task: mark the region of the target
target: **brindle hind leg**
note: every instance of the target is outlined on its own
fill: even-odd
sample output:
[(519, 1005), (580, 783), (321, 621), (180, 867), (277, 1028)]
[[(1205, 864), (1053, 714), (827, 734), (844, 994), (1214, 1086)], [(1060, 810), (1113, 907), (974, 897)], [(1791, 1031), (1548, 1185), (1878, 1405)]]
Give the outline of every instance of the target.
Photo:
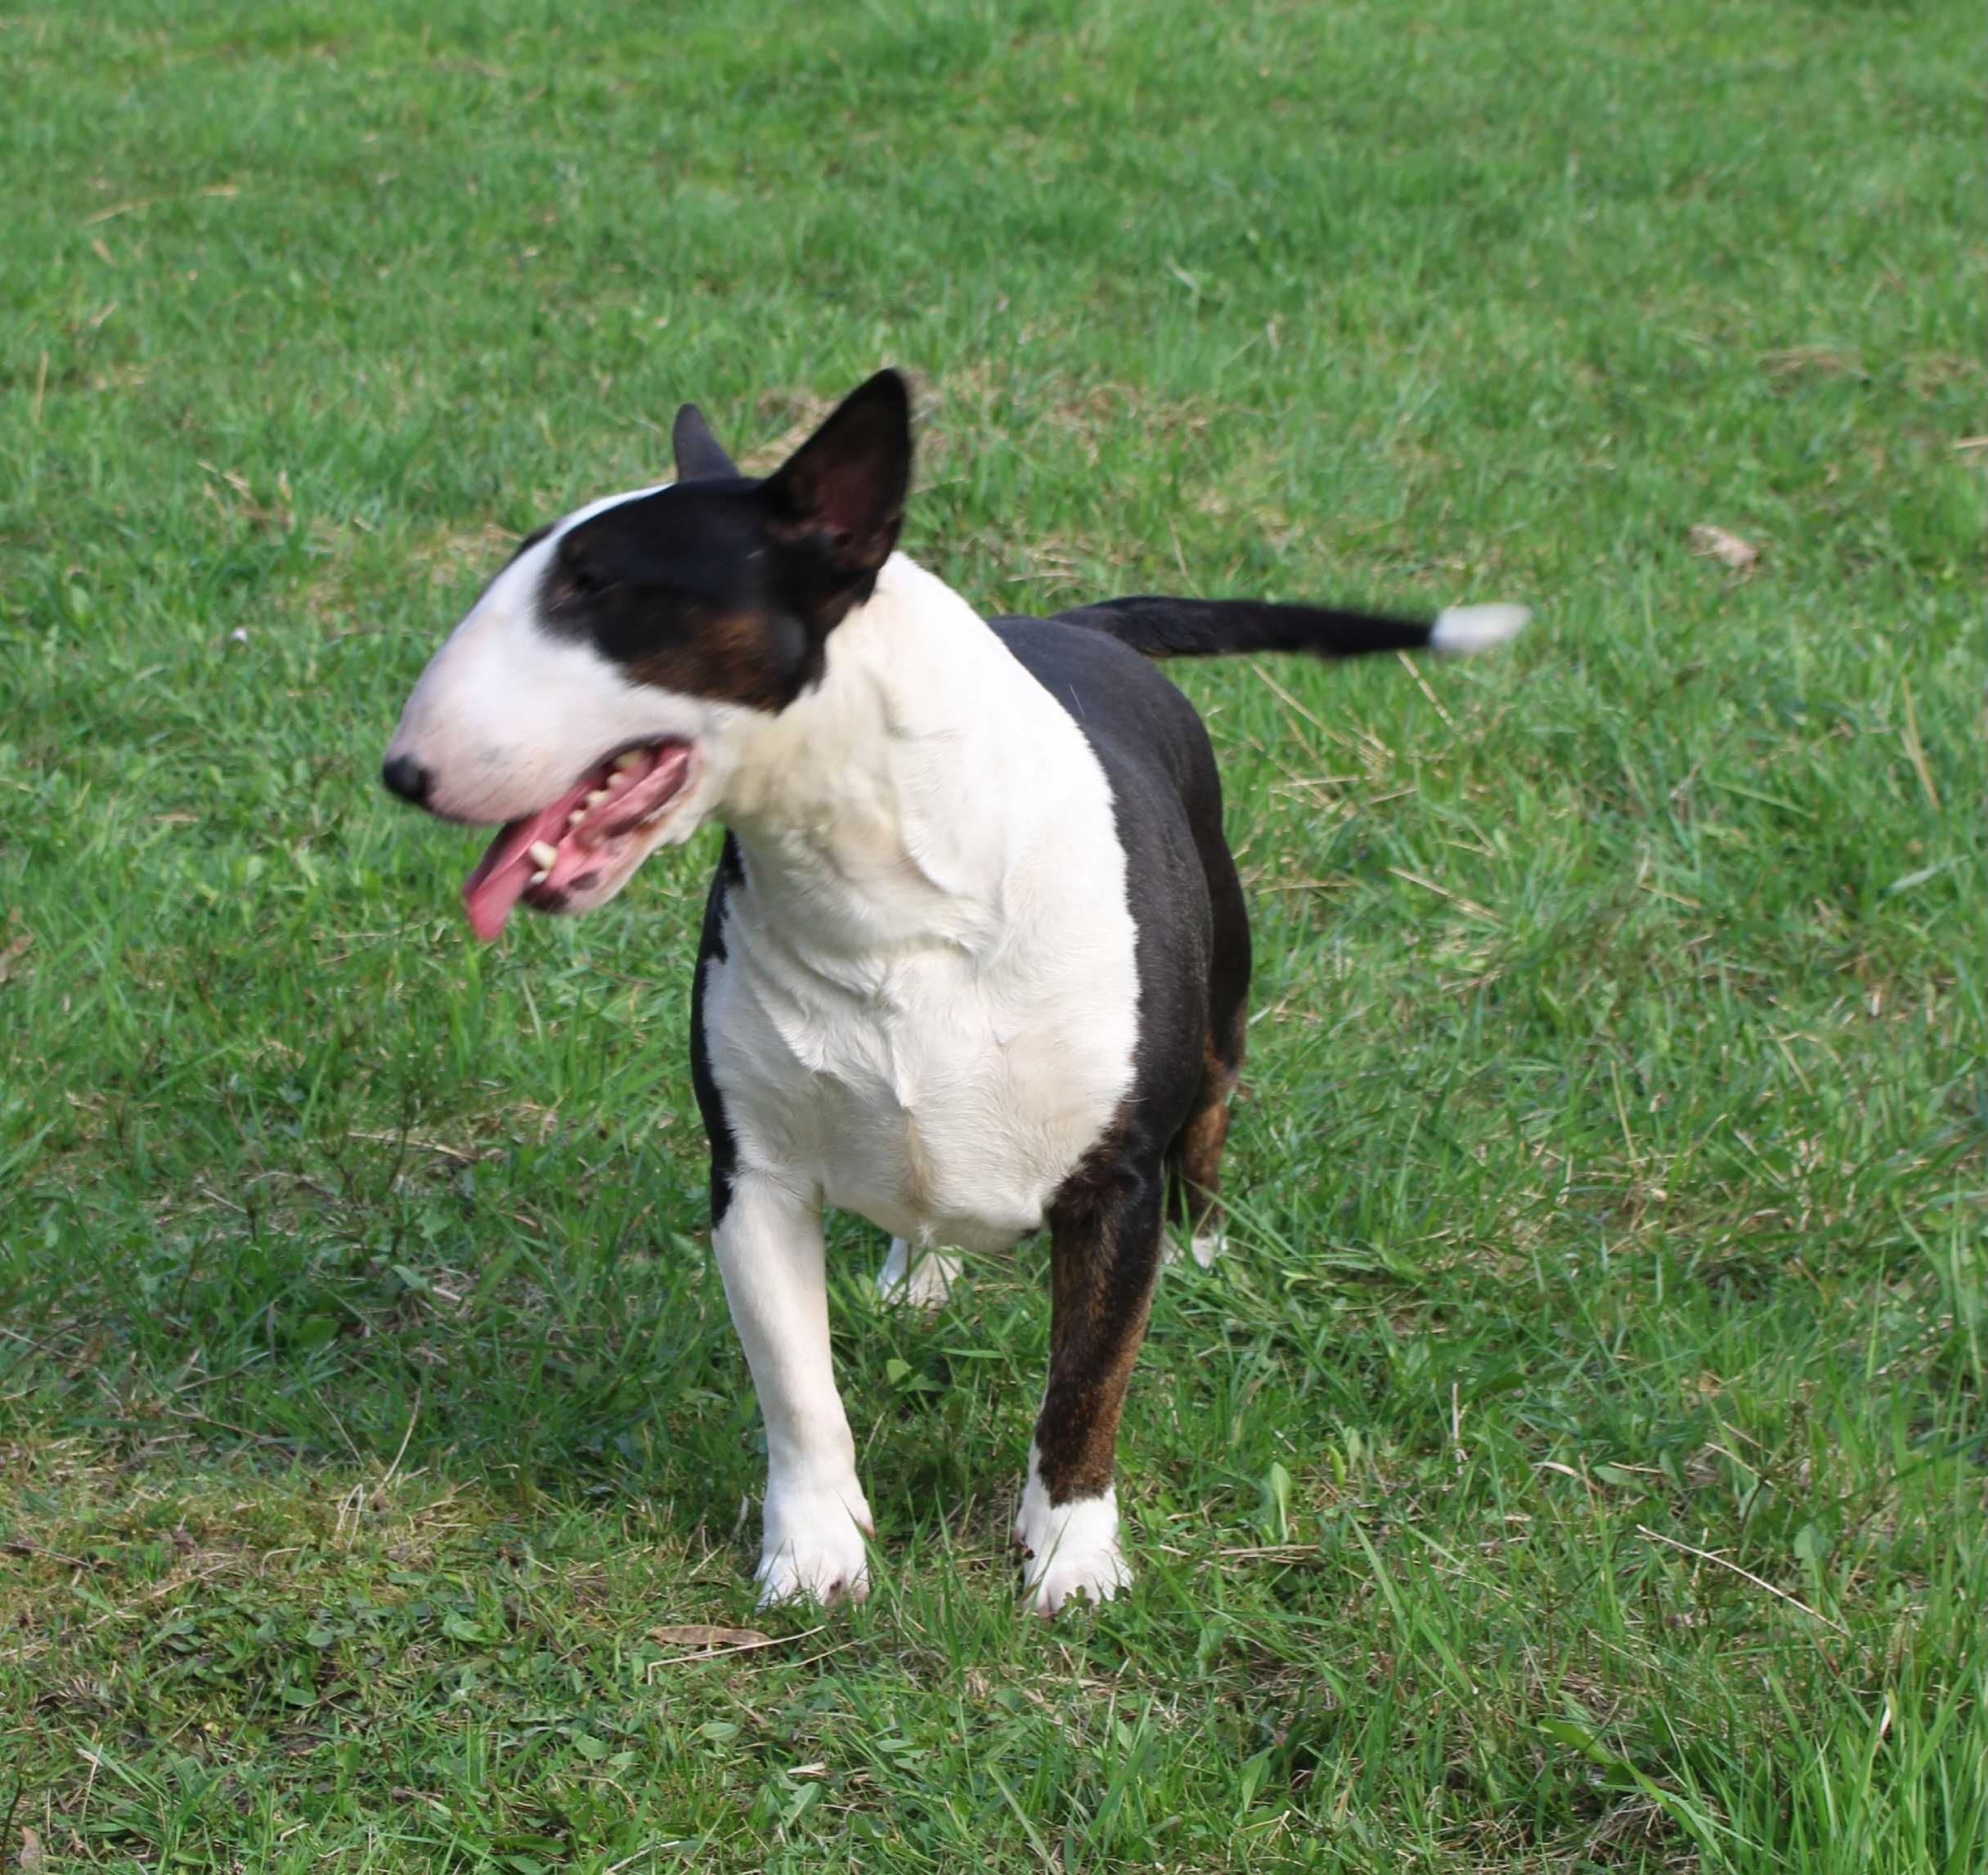
[[(1172, 1213), (1176, 1222), (1187, 1226), (1192, 1256), (1202, 1268), (1209, 1268), (1225, 1246), (1220, 1196), (1220, 1168), (1230, 1120), (1230, 1103), (1238, 1077), (1246, 1032), (1246, 1007), (1238, 1000), (1205, 1040), (1203, 1077), (1193, 1106), (1168, 1150)], [(1169, 1263), (1178, 1259), (1178, 1248), (1170, 1236), (1165, 1255)]]
[[(1232, 858), (1222, 837), (1218, 784), (1210, 781), (1214, 796), (1194, 828), (1210, 895), (1212, 944), (1209, 973), (1209, 1029), (1204, 1040), (1202, 1078), (1194, 1102), (1168, 1150), (1173, 1216), (1187, 1227), (1194, 1259), (1205, 1269), (1223, 1249), (1223, 1213), (1219, 1195), (1221, 1161), (1228, 1130), (1229, 1106), (1245, 1054), (1252, 948), (1245, 904)], [(1169, 1260), (1175, 1254), (1169, 1233)]]
[(1145, 1329), (1161, 1253), (1164, 1172), (1158, 1151), (1115, 1155), (1073, 1179), (1059, 1195), (1050, 1212), (1052, 1298), (1049, 1370), (1014, 1535), (1030, 1557), (1025, 1582), (1038, 1613), (1052, 1615), (1071, 1597), (1106, 1601), (1132, 1579), (1119, 1541), (1119, 1518), (1113, 1483), (1117, 1436), (1128, 1382)]
[[(1187, 1226), (1191, 1255), (1202, 1268), (1210, 1267), (1225, 1245), (1220, 1195), (1220, 1166), (1230, 1119), (1229, 1106), (1237, 1072), (1217, 1051), (1210, 1037), (1204, 1077), (1194, 1106), (1169, 1150), (1172, 1207), (1175, 1221)], [(1178, 1261), (1178, 1245), (1169, 1238), (1165, 1260)]]

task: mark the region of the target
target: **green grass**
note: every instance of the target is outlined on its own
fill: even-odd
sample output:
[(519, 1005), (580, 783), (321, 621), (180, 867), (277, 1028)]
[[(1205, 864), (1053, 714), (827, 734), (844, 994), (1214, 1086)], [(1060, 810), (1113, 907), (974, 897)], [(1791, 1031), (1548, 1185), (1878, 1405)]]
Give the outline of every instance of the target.
[[(1671, 1870), (1977, 1875), (1988, 1859), (1988, 910), (1981, 434), (1986, 430), (1977, 10), (1956, 4), (1247, 6), (878, 0), (862, 7), (34, 1), (0, 28), (0, 1869), (972, 1869)], [(837, 1223), (837, 1343), (881, 1539), (868, 1605), (752, 1619), (759, 1427), (712, 1269), (682, 1028), (707, 843), (658, 862), (608, 911), (472, 946), (453, 901), (474, 842), (387, 801), (374, 765), (413, 674), (520, 528), (662, 470), (675, 403), (696, 396), (729, 442), (761, 453), (882, 362), (918, 373), (927, 409), (909, 546), (990, 610), (1157, 587), (1398, 603), (1524, 597), (1540, 616), (1513, 655), (1476, 664), (1188, 670), (1223, 753), (1263, 958), (1225, 1264), (1168, 1276), (1128, 1411), (1123, 1485), (1140, 1582), (1128, 1600), (1048, 1628), (1020, 1615), (1006, 1532), (1047, 1337), (1040, 1247), (988, 1264), (930, 1326), (872, 1306), (876, 1232)], [(753, 1623), (774, 1645), (695, 1659), (658, 1627)], [(1747, 576), (1691, 551), (1701, 523), (1761, 546)]]

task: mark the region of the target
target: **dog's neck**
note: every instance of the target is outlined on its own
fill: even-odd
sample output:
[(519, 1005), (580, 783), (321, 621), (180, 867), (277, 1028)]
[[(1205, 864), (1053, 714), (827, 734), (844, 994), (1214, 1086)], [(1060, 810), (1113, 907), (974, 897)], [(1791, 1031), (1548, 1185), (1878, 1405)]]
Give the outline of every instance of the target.
[(1039, 841), (1079, 736), (1072, 723), (962, 598), (935, 576), (897, 554), (883, 568), (873, 595), (830, 634), (823, 682), (777, 716), (742, 724), (717, 811), (738, 839), (759, 913), (810, 955), (864, 957), (936, 941), (980, 951), (998, 943), (1004, 886), (1017, 859)]

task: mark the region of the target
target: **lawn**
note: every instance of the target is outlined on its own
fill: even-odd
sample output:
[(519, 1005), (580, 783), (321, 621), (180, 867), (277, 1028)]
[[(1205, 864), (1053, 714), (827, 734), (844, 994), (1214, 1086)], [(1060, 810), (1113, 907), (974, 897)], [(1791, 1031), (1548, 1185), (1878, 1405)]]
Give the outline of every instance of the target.
[[(1978, 8), (1952, 3), (1258, 4), (877, 0), (863, 7), (25, 0), (0, 33), (0, 1871), (660, 1869), (1577, 1871), (1980, 1875), (1988, 1855), (1988, 662), (1981, 621), (1987, 410)], [(876, 1304), (877, 1232), (835, 1223), (837, 1348), (879, 1533), (866, 1606), (753, 1613), (761, 1429), (715, 1273), (683, 1029), (710, 834), (585, 921), (524, 920), (479, 950), (455, 903), (477, 842), (387, 799), (375, 765), (412, 676), (521, 532), (599, 493), (656, 479), (684, 397), (755, 464), (882, 363), (918, 376), (922, 455), (905, 545), (989, 611), (1161, 589), (1409, 605), (1524, 599), (1535, 627), (1496, 660), (1182, 669), (1215, 733), (1260, 945), (1251, 1056), (1231, 1148), (1232, 1255), (1167, 1273), (1127, 1415), (1121, 1490), (1139, 1581), (1129, 1598), (1046, 1625), (1021, 1613), (1007, 1533), (1045, 1354), (1043, 1250), (985, 1262), (931, 1322)]]

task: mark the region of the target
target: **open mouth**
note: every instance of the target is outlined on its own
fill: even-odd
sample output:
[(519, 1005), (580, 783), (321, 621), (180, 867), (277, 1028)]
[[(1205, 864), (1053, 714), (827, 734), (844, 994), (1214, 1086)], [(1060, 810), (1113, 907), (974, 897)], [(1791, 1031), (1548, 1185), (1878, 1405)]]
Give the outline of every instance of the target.
[(521, 898), (542, 911), (558, 909), (572, 892), (590, 890), (623, 859), (635, 833), (655, 820), (682, 790), (689, 777), (693, 747), (684, 741), (666, 740), (623, 750), (597, 764), (570, 791), (539, 812), (511, 821), (499, 832), (464, 884), (463, 897), (470, 924), (479, 939), (494, 940)]

